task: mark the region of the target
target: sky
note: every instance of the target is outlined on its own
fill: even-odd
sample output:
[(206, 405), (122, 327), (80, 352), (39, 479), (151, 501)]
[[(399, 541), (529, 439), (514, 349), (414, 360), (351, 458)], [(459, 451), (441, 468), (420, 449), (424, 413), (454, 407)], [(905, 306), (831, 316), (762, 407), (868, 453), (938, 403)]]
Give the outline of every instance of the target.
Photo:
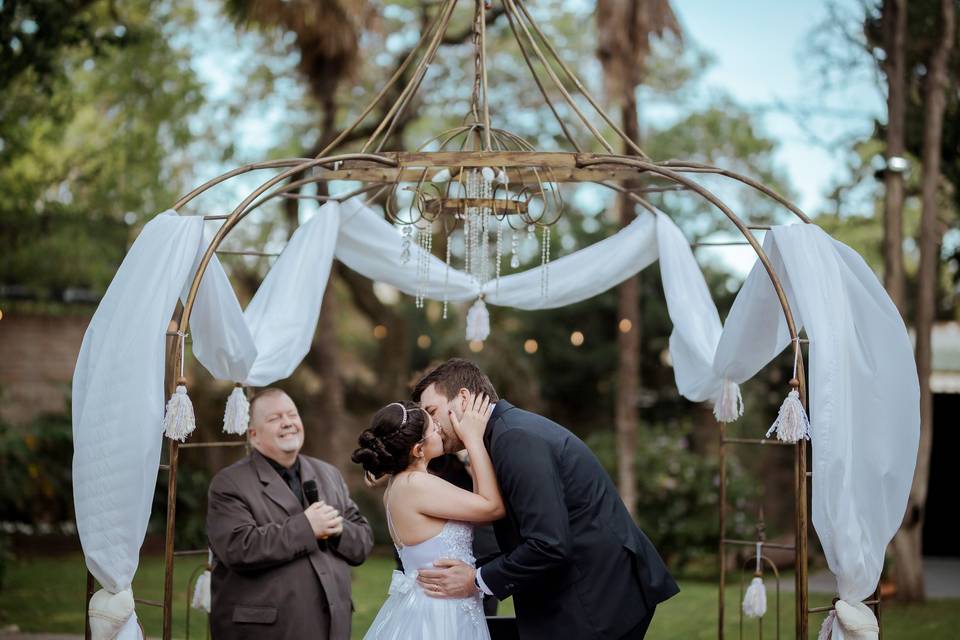
[[(786, 169), (796, 191), (800, 207), (812, 213), (826, 206), (826, 194), (835, 175), (845, 171), (843, 152), (836, 145), (822, 144), (845, 137), (869, 134), (875, 120), (885, 113), (884, 98), (872, 77), (854, 75), (845, 79), (845, 87), (821, 92), (810, 37), (829, 15), (826, 0), (800, 0), (792, 2), (771, 2), (764, 0), (743, 0), (731, 2), (717, 2), (709, 0), (675, 0), (673, 4), (687, 33), (716, 60), (704, 79), (708, 85), (726, 92), (743, 105), (761, 110), (765, 132), (781, 144), (776, 159)], [(814, 119), (803, 119), (782, 109), (779, 104), (819, 110), (822, 114)], [(859, 12), (859, 3), (855, 0), (834, 0), (841, 11)]]
[[(842, 87), (832, 86), (829, 91), (821, 89), (811, 37), (829, 16), (828, 5), (832, 4), (844, 15), (863, 15), (858, 0), (796, 0), (789, 2), (772, 2), (768, 0), (737, 0), (726, 2), (711, 0), (673, 0), (673, 6), (687, 35), (715, 59), (704, 79), (709, 91), (724, 92), (745, 107), (757, 110), (765, 134), (778, 142), (775, 161), (787, 175), (801, 209), (811, 214), (828, 209), (827, 196), (836, 178), (847, 174), (846, 154), (850, 151), (840, 141), (869, 135), (875, 119), (885, 119), (885, 99), (874, 78), (865, 74), (851, 74), (844, 78)], [(756, 257), (748, 247), (707, 250), (719, 254), (736, 271), (744, 273)], [(790, 105), (819, 113), (817, 117), (802, 117), (781, 106)]]

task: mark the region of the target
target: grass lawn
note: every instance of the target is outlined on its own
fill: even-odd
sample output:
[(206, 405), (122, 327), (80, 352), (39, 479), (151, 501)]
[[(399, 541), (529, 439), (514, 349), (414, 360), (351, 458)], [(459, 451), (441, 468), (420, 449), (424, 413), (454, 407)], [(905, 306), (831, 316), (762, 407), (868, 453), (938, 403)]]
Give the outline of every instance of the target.
[[(82, 633), (84, 577), (82, 558), (77, 554), (54, 557), (22, 557), (9, 566), (4, 587), (0, 592), (0, 626), (17, 625), (21, 631)], [(716, 638), (716, 586), (706, 582), (681, 582), (682, 593), (659, 607), (648, 637), (654, 640), (691, 640)], [(885, 640), (906, 640), (917, 638), (928, 640), (953, 640), (960, 625), (960, 600), (941, 600), (919, 605), (886, 604), (883, 610), (883, 636)], [(376, 556), (354, 571), (354, 638), (361, 638), (386, 595), (393, 563), (389, 556)], [(175, 599), (174, 638), (187, 638), (187, 580), (200, 563), (191, 558), (177, 561), (175, 581), (178, 590)], [(158, 600), (162, 597), (162, 560), (156, 556), (142, 559), (133, 590), (138, 598)], [(739, 588), (735, 585), (725, 594), (728, 613), (727, 638), (738, 638)], [(150, 638), (160, 636), (160, 609), (138, 604), (138, 613)], [(782, 638), (793, 638), (793, 595), (784, 593), (781, 604)], [(205, 638), (206, 615), (192, 611), (190, 638)], [(775, 623), (771, 611), (765, 621), (764, 636), (773, 639)], [(811, 638), (815, 638), (823, 615), (811, 616)], [(744, 637), (756, 638), (756, 621), (745, 624)], [(828, 599), (814, 595), (812, 605), (828, 604)], [(512, 614), (512, 602), (501, 605), (501, 613)], [(769, 605), (772, 611), (774, 595), (772, 588), (768, 588)]]

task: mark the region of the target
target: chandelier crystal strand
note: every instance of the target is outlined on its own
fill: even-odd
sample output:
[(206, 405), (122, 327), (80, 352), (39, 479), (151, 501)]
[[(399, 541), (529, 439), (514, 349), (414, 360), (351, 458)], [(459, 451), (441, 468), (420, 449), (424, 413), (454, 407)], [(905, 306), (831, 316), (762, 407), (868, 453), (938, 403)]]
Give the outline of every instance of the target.
[(502, 249), (503, 233), (503, 221), (495, 217), (496, 231), (497, 234), (496, 239), (496, 263), (495, 267), (496, 271), (496, 290), (499, 294), (499, 288), (501, 272)]
[(541, 233), (541, 298), (545, 300), (547, 296), (547, 270), (549, 239), (549, 226), (544, 226)]
[(405, 265), (409, 263), (411, 256), (411, 237), (413, 230), (412, 225), (404, 223), (402, 231), (401, 252), (400, 260), (402, 265)]
[(551, 228), (548, 224), (545, 228), (546, 241), (545, 239), (546, 252), (544, 268), (545, 284), (544, 297), (545, 299), (549, 298), (549, 266), (551, 258), (551, 245), (550, 241), (551, 235)]
[[(480, 283), (484, 284), (490, 279), (490, 215), (491, 211), (490, 207), (484, 205), (480, 207), (481, 225), (481, 240), (480, 244), (481, 262)], [(491, 195), (491, 182), (485, 174), (490, 169), (485, 167), (481, 173), (480, 188), (480, 197), (485, 200), (489, 199)]]
[(430, 235), (428, 229), (420, 229), (419, 234), (420, 256), (420, 267), (418, 275), (418, 301), (417, 308), (423, 309), (424, 303), (427, 271), (429, 263), (429, 243)]
[(518, 253), (519, 240), (517, 230), (513, 229), (511, 232), (511, 260), (510, 265), (512, 269), (517, 269), (520, 265), (520, 259)]
[(415, 231), (412, 237), (415, 247), (417, 261), (416, 264), (416, 270), (417, 274), (416, 278), (415, 299), (415, 304), (416, 308), (419, 308), (420, 291), (420, 282), (421, 258), (421, 253), (419, 249), (419, 244), (420, 236), (419, 229), (415, 227)]
[[(424, 289), (422, 294), (422, 298), (425, 298), (429, 287), (433, 252), (433, 241), (432, 224), (428, 222), (424, 232), (427, 246), (427, 249), (424, 257), (425, 267)], [(423, 301), (421, 301), (421, 305), (423, 305)]]
[(445, 260), (446, 264), (445, 273), (443, 297), (443, 310), (442, 317), (445, 321), (448, 316), (448, 292), (449, 278), (451, 263), (451, 246), (452, 232), (446, 235), (446, 241)]
[[(482, 210), (478, 207), (474, 206), (472, 210), (474, 221), (473, 227), (474, 231), (473, 244), (474, 252), (472, 262), (475, 277), (482, 283), (482, 270), (483, 266), (482, 253), (482, 241), (483, 229)], [(479, 171), (472, 171), (473, 181), (473, 198), (478, 198), (480, 195), (480, 180)]]
[(468, 206), (463, 208), (464, 232), (464, 270), (467, 274), (471, 274), (471, 252), (472, 248), (471, 244), (472, 230), (471, 219)]
[(416, 234), (416, 241), (418, 249), (417, 254), (417, 279), (415, 301), (415, 305), (417, 309), (422, 308), (422, 292), (423, 280), (422, 276), (423, 272), (423, 235), (422, 231), (418, 226)]

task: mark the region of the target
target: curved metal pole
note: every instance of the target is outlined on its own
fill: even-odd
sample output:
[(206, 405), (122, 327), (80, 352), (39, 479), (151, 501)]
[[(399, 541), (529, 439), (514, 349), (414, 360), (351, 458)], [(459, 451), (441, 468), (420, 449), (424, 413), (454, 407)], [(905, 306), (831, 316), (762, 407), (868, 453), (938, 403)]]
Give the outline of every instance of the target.
[(772, 282), (784, 313), (791, 339), (796, 340), (798, 335), (792, 312), (781, 284), (764, 250), (743, 221), (719, 198), (701, 185), (678, 172), (651, 162), (624, 156), (610, 156), (580, 162), (578, 166), (587, 167), (602, 164), (617, 164), (634, 167), (644, 172), (654, 173), (686, 187), (699, 195), (722, 211), (741, 232), (745, 238), (754, 249), (768, 274)]
[(622, 130), (596, 101), (577, 76), (564, 61), (528, 10), (524, 2), (518, 2), (518, 6), (533, 29), (538, 35), (547, 49), (557, 62), (561, 69), (574, 84), (580, 92), (587, 100), (598, 114), (617, 134), (626, 145), (632, 149), (643, 159), (649, 159), (648, 155), (643, 151), (635, 141)]
[(506, 13), (509, 25), (522, 56), (523, 57), (532, 77), (537, 85), (546, 103), (560, 127), (562, 132), (566, 138), (576, 150), (578, 152), (584, 151), (569, 131), (566, 124), (560, 116), (535, 70), (533, 64), (527, 51), (523, 44), (515, 25), (512, 14), (508, 11)]
[(440, 18), (441, 10), (423, 32), (417, 43), (413, 46), (405, 59), (359, 116), (332, 141), (317, 154), (317, 158), (323, 157), (338, 145), (359, 126), (362, 121), (369, 115), (390, 89), (402, 75), (416, 57), (416, 53), (427, 40)]
[[(272, 199), (286, 195), (288, 192), (296, 190), (303, 186), (329, 180), (324, 176), (313, 176), (288, 183), (262, 197), (247, 208), (243, 213), (243, 217), (262, 206)], [(384, 183), (370, 183), (369, 185), (343, 194), (339, 194), (325, 198), (326, 201), (336, 201), (340, 202), (375, 189)], [(205, 220), (229, 219), (230, 214), (219, 216), (204, 216)]]
[(544, 66), (546, 72), (568, 104), (584, 125), (610, 154), (614, 153), (613, 148), (609, 143), (590, 121), (588, 117), (580, 110), (575, 101), (563, 85), (562, 81), (557, 75), (545, 57), (527, 25), (521, 18), (520, 14), (512, 0), (503, 0), (503, 4), (507, 11), (511, 12), (527, 38), (532, 51)]
[(177, 200), (171, 208), (176, 211), (178, 211), (192, 200), (206, 191), (215, 186), (232, 178), (254, 170), (278, 168), (293, 166), (310, 161), (310, 158), (289, 158), (276, 160), (247, 164), (220, 175), (202, 184)]
[(245, 198), (233, 211), (215, 235), (203, 256), (195, 274), (184, 306), (183, 313), (178, 324), (177, 331), (187, 333), (190, 315), (197, 295), (202, 277), (217, 248), (226, 236), (239, 221), (246, 215), (248, 206), (267, 190), (291, 176), (316, 166), (349, 160), (363, 160), (381, 163), (387, 166), (396, 167), (398, 163), (393, 158), (372, 154), (345, 154), (324, 158), (310, 159), (284, 171), (262, 184)]
[(753, 188), (781, 204), (797, 216), (805, 223), (812, 223), (811, 219), (798, 207), (794, 203), (767, 186), (745, 175), (726, 169), (702, 163), (687, 161), (670, 160), (656, 163), (660, 166), (671, 168), (681, 172), (710, 173), (733, 179)]
[(447, 0), (441, 11), (441, 21), (415, 71), (410, 83), (406, 85), (397, 100), (363, 146), (362, 151), (366, 152), (389, 124), (389, 130), (375, 151), (380, 151), (383, 144), (387, 139), (401, 113), (406, 107), (409, 101), (418, 89), (427, 71), (435, 56), (447, 27), (452, 16), (458, 0)]
[[(803, 358), (796, 355), (801, 348), (793, 315), (780, 281), (763, 249), (743, 222), (716, 195), (689, 178), (660, 165), (629, 157), (608, 157), (610, 158), (584, 161), (580, 166), (589, 166), (608, 163), (635, 167), (642, 172), (654, 173), (682, 185), (695, 192), (721, 210), (734, 224), (753, 248), (768, 274), (782, 308), (789, 331), (797, 365), (798, 390), (803, 404), (809, 411), (807, 398)], [(797, 638), (806, 638), (808, 630), (808, 543), (807, 528), (809, 522), (807, 500), (807, 443), (802, 439), (795, 447), (795, 490), (796, 510), (795, 514), (796, 608), (796, 628)], [(724, 592), (720, 590), (720, 612), (722, 616)], [(722, 620), (720, 620), (720, 638), (723, 636)], [(721, 504), (721, 526), (723, 521), (723, 504)], [(723, 548), (721, 542), (721, 563), (723, 560)]]

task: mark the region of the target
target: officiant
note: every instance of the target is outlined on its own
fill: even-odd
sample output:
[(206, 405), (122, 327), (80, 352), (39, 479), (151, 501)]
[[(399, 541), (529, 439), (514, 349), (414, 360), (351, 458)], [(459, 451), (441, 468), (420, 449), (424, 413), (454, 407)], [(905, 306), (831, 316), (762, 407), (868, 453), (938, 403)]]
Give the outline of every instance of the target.
[(284, 391), (270, 387), (251, 398), (249, 436), (253, 451), (247, 457), (219, 472), (213, 479), (209, 491), (207, 526), (210, 547), (214, 555), (210, 624), (213, 640), (302, 638), (346, 640), (350, 637), (352, 608), (350, 567), (362, 564), (373, 546), (372, 529), (351, 498), (340, 472), (329, 463), (299, 454), (304, 442), (303, 425), (294, 402)]

